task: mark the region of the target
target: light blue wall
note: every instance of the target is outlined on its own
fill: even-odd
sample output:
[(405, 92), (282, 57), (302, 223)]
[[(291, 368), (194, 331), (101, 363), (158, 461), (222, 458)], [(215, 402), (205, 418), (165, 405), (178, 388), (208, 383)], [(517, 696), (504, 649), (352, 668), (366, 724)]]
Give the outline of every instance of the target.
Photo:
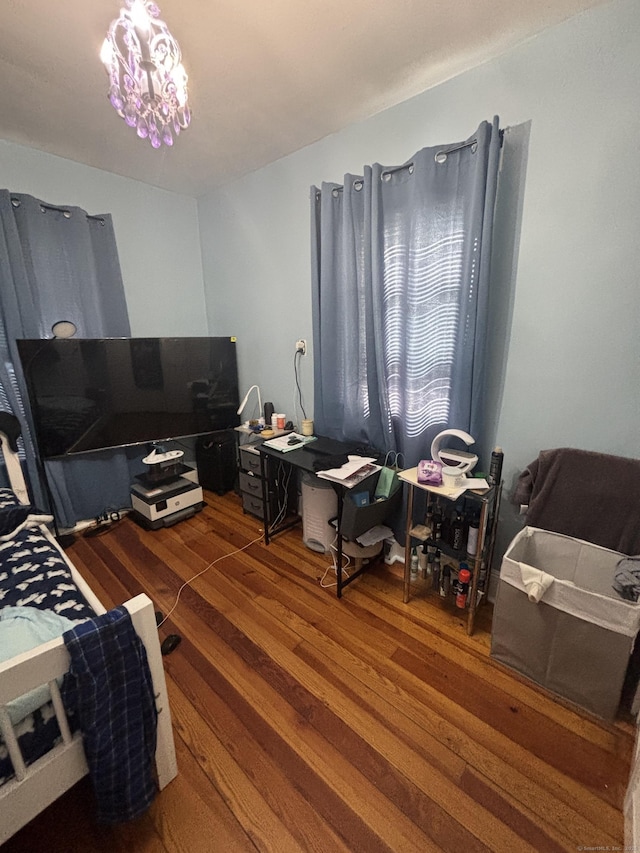
[[(197, 205), (195, 199), (161, 190), (68, 160), (0, 140), (0, 185), (14, 192), (30, 194), (52, 204), (79, 206), (93, 214), (112, 213), (133, 336), (207, 335), (203, 289), (202, 264), (197, 221)], [(149, 149), (149, 157), (158, 154)]]
[[(497, 218), (491, 400), (495, 414), (489, 431), (504, 448), (507, 487), (541, 448), (568, 445), (640, 458), (640, 142), (640, 4), (635, 0), (616, 0), (566, 22), (498, 58), (255, 173), (199, 201), (160, 190), (0, 140), (0, 185), (59, 204), (78, 204), (93, 213), (112, 212), (134, 335), (237, 334), (241, 392), (255, 382), (278, 409), (294, 415), (293, 345), (299, 336), (311, 340), (309, 236), (309, 186), (340, 179), (347, 172), (359, 173), (363, 163), (399, 164), (421, 147), (467, 138), (481, 121), (497, 113), (508, 130)], [(301, 383), (308, 415), (312, 410), (312, 347), (301, 363)], [(501, 537), (506, 542), (518, 520), (505, 509)]]
[[(482, 120), (497, 114), (508, 131), (501, 196), (505, 207), (498, 217), (495, 311), (495, 332), (502, 330), (504, 341), (496, 340), (491, 356), (494, 369), (495, 440), (504, 447), (506, 486), (544, 447), (569, 446), (640, 457), (640, 7), (636, 0), (620, 0), (583, 14), (458, 77), (249, 176), (198, 202), (208, 317), (211, 332), (238, 334), (242, 389), (255, 382), (280, 410), (293, 411), (293, 348), (296, 337), (311, 337), (309, 237), (309, 185), (341, 179), (345, 172), (360, 173), (362, 164), (377, 161), (390, 165), (406, 161), (418, 148), (467, 138)], [(303, 388), (312, 409), (312, 355), (304, 361)], [(519, 203), (512, 194), (524, 184), (524, 194)], [(517, 521), (507, 516), (504, 537)], [(515, 256), (504, 250), (515, 237)]]

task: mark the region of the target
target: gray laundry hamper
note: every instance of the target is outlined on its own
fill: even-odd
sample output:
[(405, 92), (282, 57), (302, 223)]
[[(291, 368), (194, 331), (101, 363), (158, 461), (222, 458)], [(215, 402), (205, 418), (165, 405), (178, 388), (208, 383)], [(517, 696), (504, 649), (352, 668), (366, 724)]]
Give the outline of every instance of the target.
[[(616, 717), (629, 659), (640, 625), (640, 604), (623, 600), (612, 587), (617, 563), (624, 555), (575, 538), (527, 526), (512, 541), (503, 558), (492, 626), (491, 656), (553, 692), (610, 721)], [(543, 573), (550, 585), (537, 603), (528, 596), (539, 594), (539, 589), (525, 586), (524, 579), (531, 581), (532, 569)]]

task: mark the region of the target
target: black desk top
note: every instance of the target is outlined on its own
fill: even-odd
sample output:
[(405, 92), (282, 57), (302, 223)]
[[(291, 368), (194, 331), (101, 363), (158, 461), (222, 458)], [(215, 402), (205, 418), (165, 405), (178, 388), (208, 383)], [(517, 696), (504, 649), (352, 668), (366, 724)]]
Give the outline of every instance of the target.
[[(270, 457), (287, 463), (303, 471), (313, 473), (317, 473), (314, 463), (320, 460), (330, 458), (324, 454), (318, 452), (313, 449), (314, 442), (311, 442), (296, 449), (284, 452), (266, 446), (264, 441), (254, 445), (258, 451)], [(354, 454), (363, 455), (362, 448), (357, 447), (354, 443), (344, 442), (342, 444), (345, 454)], [(376, 452), (371, 452), (370, 456), (377, 456)], [(330, 439), (333, 444), (338, 444)], [(316, 438), (323, 438), (321, 435)]]
[(307, 449), (307, 445), (304, 445), (300, 448), (284, 452), (268, 447), (263, 442), (256, 445), (256, 449), (260, 452), (270, 457), (286, 463), (306, 472), (317, 473), (313, 465), (317, 460), (322, 458), (322, 455)]

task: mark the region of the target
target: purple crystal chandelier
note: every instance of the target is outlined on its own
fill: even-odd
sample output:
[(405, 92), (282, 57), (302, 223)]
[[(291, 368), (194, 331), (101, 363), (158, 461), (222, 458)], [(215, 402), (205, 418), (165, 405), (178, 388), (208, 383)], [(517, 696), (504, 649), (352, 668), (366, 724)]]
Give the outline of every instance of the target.
[(188, 105), (187, 75), (181, 61), (181, 51), (165, 22), (159, 18), (160, 8), (150, 0), (125, 0), (125, 5), (120, 11), (120, 16), (111, 23), (100, 54), (109, 78), (109, 101), (128, 126), (135, 128), (139, 138), (147, 139), (155, 149), (163, 144), (171, 146), (181, 130), (189, 127), (191, 116)]

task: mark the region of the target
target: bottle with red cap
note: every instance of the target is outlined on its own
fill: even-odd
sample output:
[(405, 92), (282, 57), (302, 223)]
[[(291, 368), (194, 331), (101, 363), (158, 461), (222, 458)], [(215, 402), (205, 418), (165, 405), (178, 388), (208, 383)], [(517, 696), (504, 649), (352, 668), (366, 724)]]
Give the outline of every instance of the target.
[(456, 606), (463, 610), (466, 606), (469, 587), (469, 584), (471, 577), (470, 569), (461, 567), (458, 573), (458, 580), (456, 594)]

